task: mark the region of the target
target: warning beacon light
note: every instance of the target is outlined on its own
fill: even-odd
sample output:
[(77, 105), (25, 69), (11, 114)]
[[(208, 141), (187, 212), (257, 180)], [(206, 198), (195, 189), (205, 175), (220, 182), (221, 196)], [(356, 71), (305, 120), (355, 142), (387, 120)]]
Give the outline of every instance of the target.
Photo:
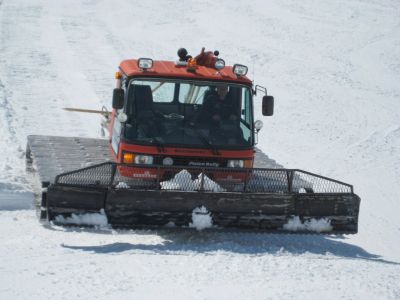
[(215, 63), (215, 69), (220, 70), (224, 68), (225, 66), (225, 61), (222, 59), (217, 59)]

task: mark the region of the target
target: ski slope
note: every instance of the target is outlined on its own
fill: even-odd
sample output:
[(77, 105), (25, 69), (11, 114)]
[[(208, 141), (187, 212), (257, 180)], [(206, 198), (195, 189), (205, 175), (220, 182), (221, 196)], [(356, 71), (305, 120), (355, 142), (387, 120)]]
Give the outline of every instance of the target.
[[(400, 299), (400, 202), (400, 8), (397, 1), (354, 0), (320, 1), (171, 1), (89, 1), (0, 0), (0, 299), (90, 299), (278, 299), (287, 298)], [(195, 56), (203, 46), (211, 50), (217, 49), (228, 64), (240, 63), (250, 66), (249, 74), (257, 84), (265, 85), (276, 100), (274, 117), (263, 118), (264, 126), (259, 137), (259, 147), (284, 167), (304, 169), (353, 184), (361, 200), (359, 234), (352, 236), (333, 236), (262, 234), (237, 232), (174, 230), (161, 229), (157, 231), (66, 228), (39, 225), (35, 216), (31, 183), (25, 172), (25, 156), (26, 135), (33, 134), (93, 137), (100, 136), (99, 117), (63, 111), (63, 107), (99, 109), (104, 105), (110, 107), (115, 72), (121, 59), (142, 57), (175, 60), (177, 48), (184, 47)], [(256, 109), (257, 117), (261, 119), (260, 109)]]

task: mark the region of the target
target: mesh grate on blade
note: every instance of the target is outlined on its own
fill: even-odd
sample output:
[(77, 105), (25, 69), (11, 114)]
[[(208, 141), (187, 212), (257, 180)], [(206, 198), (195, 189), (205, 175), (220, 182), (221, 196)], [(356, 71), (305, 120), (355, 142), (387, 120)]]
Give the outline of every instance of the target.
[(62, 185), (89, 186), (120, 188), (158, 190), (196, 191), (219, 192), (277, 193), (352, 193), (352, 186), (335, 180), (300, 170), (278, 169), (253, 169), (231, 168), (189, 167), (185, 168), (148, 165), (126, 165), (109, 162), (59, 175), (56, 179), (56, 184)]
[(56, 179), (56, 183), (63, 185), (84, 186), (88, 186), (109, 187), (110, 183), (113, 176), (113, 171), (115, 168), (115, 163), (105, 163), (103, 164), (96, 165), (82, 169), (66, 173), (59, 175)]

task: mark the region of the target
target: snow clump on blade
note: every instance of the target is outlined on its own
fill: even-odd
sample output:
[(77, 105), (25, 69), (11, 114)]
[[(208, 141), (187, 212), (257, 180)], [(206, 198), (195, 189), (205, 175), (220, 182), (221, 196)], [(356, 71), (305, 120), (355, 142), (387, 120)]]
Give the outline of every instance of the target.
[(108, 225), (108, 222), (107, 217), (104, 211), (105, 210), (101, 208), (100, 213), (75, 214), (73, 214), (69, 217), (65, 217), (61, 215), (55, 217), (55, 222), (58, 223), (63, 224), (84, 225), (91, 225), (96, 226), (103, 227)]
[(181, 171), (175, 175), (173, 179), (166, 181), (160, 183), (161, 187), (161, 189), (170, 190), (177, 190), (194, 191), (195, 189), (195, 185), (191, 179), (191, 175), (187, 170), (183, 170)]
[(294, 218), (289, 219), (287, 223), (283, 225), (283, 229), (290, 231), (297, 231), (304, 230), (304, 224), (303, 224), (298, 216), (292, 217)]
[(192, 180), (192, 175), (186, 170), (182, 170), (174, 176), (174, 178), (170, 180), (161, 182), (161, 189), (168, 190), (176, 190), (193, 191), (200, 190), (201, 186), (202, 176), (204, 176), (203, 181), (203, 190), (206, 191), (218, 192), (222, 192), (227, 191), (201, 172), (198, 176), (196, 180)]
[(310, 231), (321, 232), (325, 232), (332, 231), (333, 228), (331, 224), (329, 219), (325, 218), (323, 218), (318, 220), (314, 219), (311, 219), (305, 222), (306, 229)]
[(332, 230), (333, 228), (331, 224), (329, 219), (325, 218), (324, 218), (318, 220), (313, 218), (302, 223), (299, 217), (297, 216), (296, 216), (290, 219), (289, 219), (287, 223), (283, 225), (283, 229), (290, 231), (303, 231), (324, 232), (328, 232)]
[(199, 231), (203, 230), (204, 229), (212, 227), (213, 224), (211, 215), (206, 208), (206, 207), (203, 206), (195, 208), (192, 212), (192, 223), (190, 223), (188, 227), (195, 228)]
[(124, 182), (120, 182), (114, 187), (117, 189), (126, 189), (130, 188), (128, 184)]
[(219, 185), (204, 174), (202, 173), (198, 175), (198, 177), (194, 182), (197, 187), (197, 188), (195, 189), (200, 190), (201, 186), (201, 177), (204, 176), (203, 183), (203, 189), (204, 191), (221, 192), (225, 192), (226, 190)]

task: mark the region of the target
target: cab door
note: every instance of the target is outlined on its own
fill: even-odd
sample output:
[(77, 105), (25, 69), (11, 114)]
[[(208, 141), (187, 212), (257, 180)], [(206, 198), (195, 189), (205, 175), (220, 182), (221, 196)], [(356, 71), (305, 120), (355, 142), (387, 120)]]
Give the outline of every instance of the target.
[[(118, 158), (120, 144), (122, 129), (122, 124), (118, 118), (118, 114), (124, 112), (124, 108), (120, 108), (122, 109), (114, 109), (113, 114), (113, 121), (111, 125), (111, 129), (110, 132), (111, 136), (110, 139), (111, 147), (113, 151), (113, 155), (114, 155), (117, 161), (120, 161), (119, 156)], [(126, 79), (122, 79), (121, 83), (121, 87), (124, 91), (124, 107), (126, 106), (127, 100), (126, 83), (127, 83)]]

